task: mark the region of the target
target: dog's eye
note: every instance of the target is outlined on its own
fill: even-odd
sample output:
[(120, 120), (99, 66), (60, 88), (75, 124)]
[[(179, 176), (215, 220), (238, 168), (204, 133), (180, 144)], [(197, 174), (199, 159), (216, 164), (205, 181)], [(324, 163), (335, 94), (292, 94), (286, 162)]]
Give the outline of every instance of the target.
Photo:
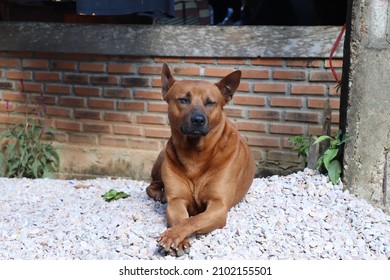
[(177, 99), (179, 103), (184, 105), (189, 104), (190, 104), (190, 99), (186, 97), (182, 97), (184, 98), (179, 98)]
[(211, 107), (216, 105), (218, 103), (210, 100), (207, 100), (205, 104), (206, 107)]

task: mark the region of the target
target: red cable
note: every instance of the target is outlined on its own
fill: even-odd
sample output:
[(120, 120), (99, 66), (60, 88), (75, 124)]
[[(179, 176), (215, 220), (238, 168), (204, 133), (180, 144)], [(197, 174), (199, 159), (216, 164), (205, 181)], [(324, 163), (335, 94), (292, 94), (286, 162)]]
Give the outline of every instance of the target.
[(342, 28), (332, 48), (329, 59), (330, 67), (331, 70), (333, 75), (339, 85), (340, 82), (337, 76), (337, 74), (332, 64), (332, 58), (334, 54), (337, 49), (343, 35), (345, 31), (346, 27), (346, 23), (345, 23)]

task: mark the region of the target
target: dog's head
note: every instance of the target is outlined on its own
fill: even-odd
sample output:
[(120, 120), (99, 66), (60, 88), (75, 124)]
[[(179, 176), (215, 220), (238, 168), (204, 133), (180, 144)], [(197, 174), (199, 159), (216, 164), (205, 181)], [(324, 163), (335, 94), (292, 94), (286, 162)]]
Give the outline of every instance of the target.
[(200, 137), (206, 135), (221, 122), (223, 114), (223, 106), (227, 104), (232, 98), (239, 85), (241, 76), (241, 71), (235, 71), (223, 78), (217, 83), (212, 83), (207, 81), (189, 80), (176, 81), (172, 75), (167, 64), (163, 64), (161, 79), (163, 99), (169, 104), (168, 115), (170, 123), (172, 129), (190, 137)]

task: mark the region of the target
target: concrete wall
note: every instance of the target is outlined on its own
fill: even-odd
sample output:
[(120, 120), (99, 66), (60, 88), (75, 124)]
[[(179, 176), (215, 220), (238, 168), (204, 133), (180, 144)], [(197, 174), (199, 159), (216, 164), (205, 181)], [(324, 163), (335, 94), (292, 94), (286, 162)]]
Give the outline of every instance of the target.
[(390, 85), (389, 73), (390, 69), (390, 41), (388, 37), (389, 31), (389, 1), (383, 0), (375, 0), (369, 1), (355, 0), (353, 4), (351, 42), (351, 55), (349, 99), (347, 118), (347, 132), (351, 137), (351, 141), (346, 145), (345, 154), (345, 172), (344, 177), (347, 187), (356, 195), (369, 201), (377, 206), (389, 211), (389, 195), (388, 188), (389, 176), (388, 172), (389, 168), (387, 159), (390, 146), (390, 97), (389, 93)]

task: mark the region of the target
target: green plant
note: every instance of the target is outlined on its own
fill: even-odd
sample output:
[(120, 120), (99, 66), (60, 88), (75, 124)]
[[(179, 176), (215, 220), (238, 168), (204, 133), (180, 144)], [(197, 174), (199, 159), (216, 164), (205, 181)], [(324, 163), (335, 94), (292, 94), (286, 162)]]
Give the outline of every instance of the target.
[(117, 200), (121, 198), (126, 198), (130, 196), (130, 195), (124, 192), (119, 192), (113, 189), (111, 189), (103, 195), (100, 196), (106, 200), (104, 201), (111, 202), (113, 200)]
[[(51, 177), (54, 172), (58, 171), (60, 161), (59, 156), (49, 140), (53, 138), (53, 134), (51, 130), (45, 126), (44, 121), (46, 107), (45, 105), (43, 93), (40, 94), (40, 103), (36, 105), (32, 112), (25, 111), (25, 116), (24, 120), (9, 127), (7, 131), (0, 135), (0, 142), (2, 145), (0, 151), (0, 177), (13, 177), (22, 178), (20, 177), (32, 178)], [(23, 80), (21, 80), (21, 92), (24, 93), (24, 87)], [(8, 112), (10, 102), (6, 99), (6, 107)], [(31, 118), (31, 113), (35, 113), (35, 117)]]
[(45, 143), (42, 138), (48, 138), (52, 137), (52, 131), (45, 131), (45, 127), (39, 119), (26, 118), (24, 122), (13, 125), (11, 128), (0, 136), (0, 140), (5, 142), (2, 151), (0, 154), (0, 176), (7, 177), (13, 177), (22, 178), (20, 177), (33, 178), (50, 177), (52, 173), (58, 170), (60, 160), (56, 151), (50, 143)]
[(303, 156), (307, 157), (309, 154), (310, 141), (310, 137), (305, 136), (301, 136), (297, 135), (299, 136), (294, 136), (290, 138), (288, 140), (292, 147), (290, 148), (294, 151), (298, 151), (298, 156)]
[(332, 183), (335, 184), (339, 181), (341, 172), (342, 171), (341, 164), (337, 158), (340, 148), (342, 144), (349, 140), (349, 136), (347, 134), (343, 134), (341, 130), (339, 130), (333, 139), (331, 136), (325, 135), (318, 137), (314, 143), (314, 144), (318, 144), (324, 141), (330, 141), (329, 146), (323, 153), (323, 155), (318, 159), (317, 164), (317, 170), (324, 166)]

